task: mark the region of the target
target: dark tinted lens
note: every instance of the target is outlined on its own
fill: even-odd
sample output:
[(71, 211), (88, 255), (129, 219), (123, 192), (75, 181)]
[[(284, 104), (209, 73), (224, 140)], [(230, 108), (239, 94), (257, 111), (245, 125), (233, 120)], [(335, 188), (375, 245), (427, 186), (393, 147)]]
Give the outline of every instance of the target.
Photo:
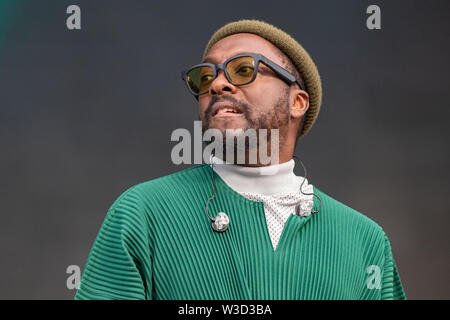
[(253, 77), (256, 68), (254, 58), (245, 56), (241, 57), (229, 61), (226, 67), (227, 72), (230, 79), (233, 84), (238, 85), (247, 83), (251, 81)]
[(186, 80), (190, 88), (193, 92), (197, 94), (201, 94), (207, 92), (213, 80), (213, 76), (214, 74), (213, 69), (209, 66), (201, 66), (190, 70), (187, 74)]

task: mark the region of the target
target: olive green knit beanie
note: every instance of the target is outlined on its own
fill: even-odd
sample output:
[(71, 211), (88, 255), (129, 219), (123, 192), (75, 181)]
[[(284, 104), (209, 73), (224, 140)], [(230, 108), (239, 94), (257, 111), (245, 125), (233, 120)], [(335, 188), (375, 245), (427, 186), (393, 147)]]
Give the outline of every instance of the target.
[(287, 33), (276, 27), (263, 21), (255, 20), (241, 20), (226, 24), (215, 32), (210, 39), (203, 53), (203, 60), (215, 43), (228, 36), (239, 33), (251, 33), (259, 36), (269, 41), (282, 51), (286, 56), (290, 58), (303, 80), (307, 91), (309, 95), (309, 108), (305, 114), (304, 125), (302, 130), (298, 137), (299, 138), (305, 135), (311, 128), (316, 120), (321, 106), (322, 92), (321, 80), (317, 68), (315, 64), (309, 55), (301, 45)]

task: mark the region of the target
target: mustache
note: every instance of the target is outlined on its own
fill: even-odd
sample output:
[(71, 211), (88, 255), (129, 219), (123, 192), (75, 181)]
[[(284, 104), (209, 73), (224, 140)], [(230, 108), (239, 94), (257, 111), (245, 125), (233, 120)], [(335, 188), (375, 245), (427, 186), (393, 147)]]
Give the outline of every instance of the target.
[(213, 110), (212, 109), (214, 104), (218, 102), (220, 102), (227, 101), (232, 103), (232, 104), (240, 107), (245, 117), (248, 119), (249, 111), (249, 105), (243, 102), (238, 100), (235, 98), (231, 96), (225, 96), (221, 97), (217, 96), (213, 96), (211, 99), (205, 112), (205, 119), (207, 122), (211, 118)]

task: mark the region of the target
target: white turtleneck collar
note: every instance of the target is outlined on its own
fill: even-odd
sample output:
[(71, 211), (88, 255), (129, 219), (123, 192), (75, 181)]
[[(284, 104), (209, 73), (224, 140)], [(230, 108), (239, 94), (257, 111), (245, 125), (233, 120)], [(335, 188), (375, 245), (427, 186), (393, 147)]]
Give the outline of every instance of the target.
[[(265, 195), (271, 195), (298, 191), (303, 181), (303, 177), (296, 176), (293, 170), (296, 162), (292, 159), (283, 163), (274, 165), (259, 167), (249, 167), (228, 163), (217, 157), (212, 158), (214, 171), (227, 183), (227, 185), (239, 193), (253, 193)], [(307, 184), (307, 180), (305, 180), (304, 188)]]

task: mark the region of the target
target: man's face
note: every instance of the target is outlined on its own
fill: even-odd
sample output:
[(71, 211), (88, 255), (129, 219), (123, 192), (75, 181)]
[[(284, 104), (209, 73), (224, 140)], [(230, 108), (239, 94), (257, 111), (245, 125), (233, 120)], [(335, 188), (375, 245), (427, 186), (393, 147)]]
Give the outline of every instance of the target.
[[(267, 129), (280, 129), (279, 134), (281, 140), (288, 126), (290, 117), (289, 106), (289, 86), (264, 64), (260, 63), (256, 79), (247, 85), (235, 86), (228, 82), (223, 72), (219, 71), (217, 77), (212, 83), (208, 93), (199, 96), (199, 112), (204, 131), (212, 128), (220, 130), (225, 137), (225, 129), (241, 129), (246, 130), (250, 128), (257, 130), (262, 128)], [(227, 59), (240, 53), (259, 53), (283, 67), (283, 63), (277, 48), (265, 39), (253, 34), (243, 33), (229, 36), (218, 41), (210, 50), (204, 61), (215, 64), (222, 63)], [(214, 108), (220, 105), (237, 106), (243, 113), (234, 113), (230, 112), (214, 114)]]

